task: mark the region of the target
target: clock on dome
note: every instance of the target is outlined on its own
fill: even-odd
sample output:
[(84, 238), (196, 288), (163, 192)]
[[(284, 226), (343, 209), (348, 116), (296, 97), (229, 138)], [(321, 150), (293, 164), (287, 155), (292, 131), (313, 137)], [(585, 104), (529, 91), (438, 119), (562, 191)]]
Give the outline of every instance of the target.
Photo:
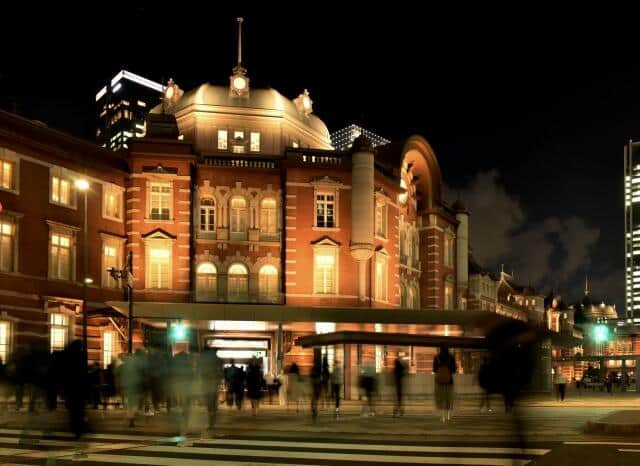
[(249, 90), (249, 79), (246, 75), (247, 70), (242, 65), (242, 29), (243, 17), (237, 18), (238, 26), (238, 58), (236, 67), (233, 68), (233, 73), (230, 79), (230, 94), (233, 96), (248, 96)]

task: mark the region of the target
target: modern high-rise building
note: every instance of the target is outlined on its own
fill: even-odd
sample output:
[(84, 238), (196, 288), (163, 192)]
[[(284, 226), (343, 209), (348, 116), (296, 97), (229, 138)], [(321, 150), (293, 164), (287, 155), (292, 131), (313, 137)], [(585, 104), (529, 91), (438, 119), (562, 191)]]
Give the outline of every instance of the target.
[(96, 138), (99, 145), (112, 150), (119, 150), (128, 146), (127, 140), (135, 136), (142, 137), (145, 133), (145, 120), (149, 110), (159, 103), (165, 86), (161, 84), (125, 70), (120, 70), (96, 95), (97, 121)]
[(355, 124), (352, 124), (331, 134), (331, 143), (335, 150), (339, 151), (343, 151), (351, 148), (354, 141), (360, 136), (364, 136), (369, 140), (373, 147), (389, 144), (390, 141), (370, 131)]
[(624, 154), (625, 188), (625, 269), (626, 285), (625, 289), (627, 317), (632, 317), (640, 308), (640, 141), (634, 141), (630, 140), (625, 147)]

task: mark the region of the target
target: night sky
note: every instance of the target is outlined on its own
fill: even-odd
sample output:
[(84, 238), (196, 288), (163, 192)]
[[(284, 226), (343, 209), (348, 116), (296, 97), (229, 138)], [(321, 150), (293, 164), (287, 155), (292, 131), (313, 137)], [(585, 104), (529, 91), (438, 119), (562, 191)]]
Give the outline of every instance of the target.
[(235, 62), (236, 16), (245, 15), (244, 62), (254, 87), (271, 86), (292, 99), (307, 87), (314, 102), (314, 111), (333, 131), (354, 121), (392, 140), (416, 133), (424, 135), (435, 149), (451, 201), (460, 195), (471, 211), (471, 243), (475, 257), (488, 269), (496, 273), (503, 262), (519, 283), (537, 285), (545, 294), (553, 287), (568, 303), (580, 297), (588, 274), (593, 295), (616, 304), (620, 313), (624, 308), (623, 147), (628, 138), (640, 137), (640, 56), (632, 25), (624, 26), (625, 11), (609, 15), (602, 11), (563, 12), (534, 6), (516, 9), (472, 10), (460, 3), (447, 10), (394, 2), (395, 9), (350, 11), (344, 3), (315, 2), (314, 9), (279, 7), (229, 11), (213, 1), (211, 5), (177, 2), (168, 6), (136, 6), (137, 2), (101, 2), (99, 7), (72, 8), (52, 5), (46, 10), (28, 5), (21, 11), (3, 7), (2, 45), (0, 65), (0, 107), (90, 140), (94, 135), (94, 95), (119, 69), (126, 69), (157, 81), (171, 77), (186, 91), (206, 81), (225, 85)]

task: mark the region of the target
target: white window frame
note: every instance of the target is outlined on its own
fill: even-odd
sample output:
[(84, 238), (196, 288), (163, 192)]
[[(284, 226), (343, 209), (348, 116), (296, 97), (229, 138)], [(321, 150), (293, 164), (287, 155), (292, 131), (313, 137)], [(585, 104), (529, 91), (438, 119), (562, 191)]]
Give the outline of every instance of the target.
[(443, 308), (446, 310), (450, 310), (455, 309), (455, 291), (454, 282), (449, 279), (445, 279), (444, 288), (444, 297)]
[[(15, 152), (0, 146), (0, 191), (9, 192), (15, 194), (19, 194), (19, 185), (20, 159)], [(5, 173), (5, 164), (11, 166), (11, 180), (9, 186), (6, 186)]]
[(454, 240), (454, 236), (450, 231), (445, 231), (444, 238), (443, 252), (444, 256), (443, 260), (444, 266), (451, 268), (453, 267), (453, 262)]
[[(313, 260), (313, 294), (320, 295), (337, 295), (339, 291), (339, 245), (329, 240), (325, 240), (312, 246), (314, 255)], [(320, 274), (324, 274), (320, 269), (318, 263), (318, 258), (324, 256), (333, 256), (333, 287), (328, 286), (325, 279), (321, 280), (324, 281), (320, 287), (318, 283), (321, 279)]]
[[(79, 228), (58, 223), (51, 221), (46, 221), (49, 225), (48, 254), (48, 279), (71, 281), (75, 281), (76, 277), (76, 256), (77, 234)], [(56, 259), (57, 263), (57, 273), (53, 274), (53, 256), (54, 246), (58, 246), (59, 250), (59, 240), (57, 240), (58, 244), (54, 244), (54, 236), (69, 237), (69, 276), (61, 279), (59, 259), (59, 254)]]
[[(199, 201), (200, 206), (199, 209), (199, 229), (201, 233), (216, 233), (216, 228), (217, 215), (216, 208), (217, 206), (215, 197), (207, 195), (201, 197)], [(203, 201), (207, 201), (210, 200), (214, 203), (211, 205), (203, 205)], [(211, 222), (211, 214), (213, 217), (213, 222)], [(206, 220), (203, 224), (203, 217)]]
[(224, 150), (224, 151), (228, 150), (228, 130), (226, 129), (218, 129), (217, 132), (217, 146), (218, 150)]
[(274, 303), (279, 301), (280, 286), (279, 285), (279, 273), (278, 268), (271, 264), (265, 264), (260, 269), (258, 275), (258, 282), (259, 300), (262, 302), (270, 302)]
[[(101, 233), (102, 242), (101, 251), (101, 261), (102, 279), (101, 286), (107, 288), (119, 288), (121, 284), (120, 280), (114, 279), (107, 269), (113, 267), (118, 270), (123, 269), (124, 259), (124, 245), (126, 239)], [(106, 250), (108, 248), (115, 249), (115, 256), (106, 256)], [(114, 259), (107, 259), (107, 257), (114, 257)]]
[[(238, 195), (234, 195), (229, 200), (229, 229), (230, 235), (246, 235), (249, 227), (249, 202), (244, 196)], [(244, 207), (233, 207), (233, 201), (240, 198), (244, 203)], [(241, 228), (242, 225), (245, 228)]]
[[(103, 204), (102, 214), (103, 218), (120, 222), (123, 222), (124, 212), (124, 188), (118, 186), (113, 184), (103, 184), (103, 193), (102, 206)], [(107, 200), (110, 196), (114, 196), (117, 212), (109, 212), (109, 206)]]
[(6, 365), (8, 357), (11, 355), (12, 349), (12, 345), (13, 329), (12, 322), (8, 320), (0, 320), (0, 357), (2, 364)]
[(375, 232), (375, 236), (379, 238), (386, 239), (387, 237), (387, 214), (388, 206), (386, 202), (377, 199), (375, 206), (375, 226), (374, 224)]
[(375, 301), (388, 302), (388, 265), (389, 263), (388, 256), (385, 252), (377, 251), (375, 257), (375, 295)]
[[(152, 290), (165, 290), (173, 288), (173, 247), (175, 240), (160, 234), (157, 234), (152, 237), (145, 239), (145, 288)], [(152, 264), (154, 260), (152, 250), (164, 250), (169, 251), (167, 255), (159, 259), (165, 259), (168, 264), (167, 282), (165, 287), (163, 283), (158, 283), (162, 286), (151, 286), (152, 282), (152, 276), (158, 272), (158, 270), (152, 270)]]
[[(61, 167), (50, 167), (49, 184), (49, 202), (52, 204), (73, 209), (75, 209), (77, 205), (77, 193), (74, 187), (73, 175)], [(68, 184), (68, 202), (62, 202), (60, 199), (60, 190), (63, 183)], [(54, 199), (54, 195), (58, 195), (58, 200)]]
[[(196, 301), (216, 301), (218, 298), (218, 271), (216, 265), (210, 262), (201, 262), (196, 269)], [(213, 267), (213, 272), (204, 272), (200, 271), (206, 266)]]
[[(158, 181), (154, 180), (147, 182), (147, 220), (163, 222), (164, 221), (173, 221), (173, 183), (169, 181)], [(158, 218), (153, 218), (153, 214), (152, 212), (155, 195), (159, 201), (158, 214)], [(154, 187), (161, 188), (159, 189), (169, 188), (169, 192), (164, 192), (160, 191), (155, 193), (153, 191)], [(162, 213), (165, 208), (168, 208), (168, 218), (163, 218)]]
[[(244, 264), (240, 262), (231, 263), (227, 271), (227, 302), (249, 302), (249, 268)], [(236, 273), (232, 273), (237, 266), (241, 266), (245, 270), (245, 274)], [(241, 295), (235, 291), (240, 290), (240, 286), (238, 285), (244, 282), (245, 292)], [(232, 294), (232, 287), (237, 288)]]
[[(63, 350), (68, 345), (70, 338), (72, 319), (74, 316), (68, 312), (57, 311), (49, 313), (49, 330), (50, 352)], [(63, 340), (61, 345), (54, 345), (54, 335), (58, 336), (61, 335)]]
[[(326, 190), (319, 190), (315, 192), (314, 201), (314, 226), (318, 228), (338, 228), (337, 221), (337, 195), (336, 191)], [(328, 206), (332, 204), (333, 212), (333, 224), (329, 225), (327, 221), (329, 217), (328, 212)], [(322, 225), (318, 220), (319, 205), (323, 205), (323, 218)], [(328, 196), (333, 196), (333, 200), (327, 200)], [(322, 195), (323, 199), (319, 199)]]
[[(278, 206), (277, 200), (273, 197), (266, 197), (261, 200), (260, 205), (260, 232), (261, 236), (270, 237), (276, 236), (278, 228), (277, 212)], [(274, 204), (273, 206), (265, 207), (264, 205), (267, 201)]]
[[(19, 229), (18, 218), (19, 217), (0, 213), (0, 272), (18, 272), (18, 241)], [(6, 251), (3, 247), (4, 242), (4, 237), (9, 237), (10, 251)], [(3, 263), (5, 262), (5, 254), (10, 254), (10, 267), (3, 267)], [(12, 233), (6, 233), (7, 230), (4, 225), (8, 225)]]
[(250, 152), (260, 152), (261, 148), (261, 133), (259, 132), (250, 132)]
[(113, 357), (117, 355), (117, 350), (119, 346), (118, 337), (118, 332), (112, 330), (108, 330), (103, 332), (102, 339), (102, 352), (103, 368), (106, 370), (113, 360)]

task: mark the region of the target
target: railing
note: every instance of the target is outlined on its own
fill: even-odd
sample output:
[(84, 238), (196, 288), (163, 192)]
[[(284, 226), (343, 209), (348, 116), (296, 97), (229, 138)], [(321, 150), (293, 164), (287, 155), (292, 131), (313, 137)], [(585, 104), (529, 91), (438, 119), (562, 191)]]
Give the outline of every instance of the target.
[(336, 153), (319, 152), (319, 153), (296, 151), (289, 151), (286, 156), (288, 160), (293, 160), (305, 164), (321, 165), (338, 166), (342, 165), (344, 158), (342, 155), (332, 155)]
[(249, 158), (230, 158), (206, 157), (203, 162), (207, 165), (219, 167), (244, 168), (269, 169), (274, 169), (278, 167), (277, 161), (273, 160), (268, 160)]

